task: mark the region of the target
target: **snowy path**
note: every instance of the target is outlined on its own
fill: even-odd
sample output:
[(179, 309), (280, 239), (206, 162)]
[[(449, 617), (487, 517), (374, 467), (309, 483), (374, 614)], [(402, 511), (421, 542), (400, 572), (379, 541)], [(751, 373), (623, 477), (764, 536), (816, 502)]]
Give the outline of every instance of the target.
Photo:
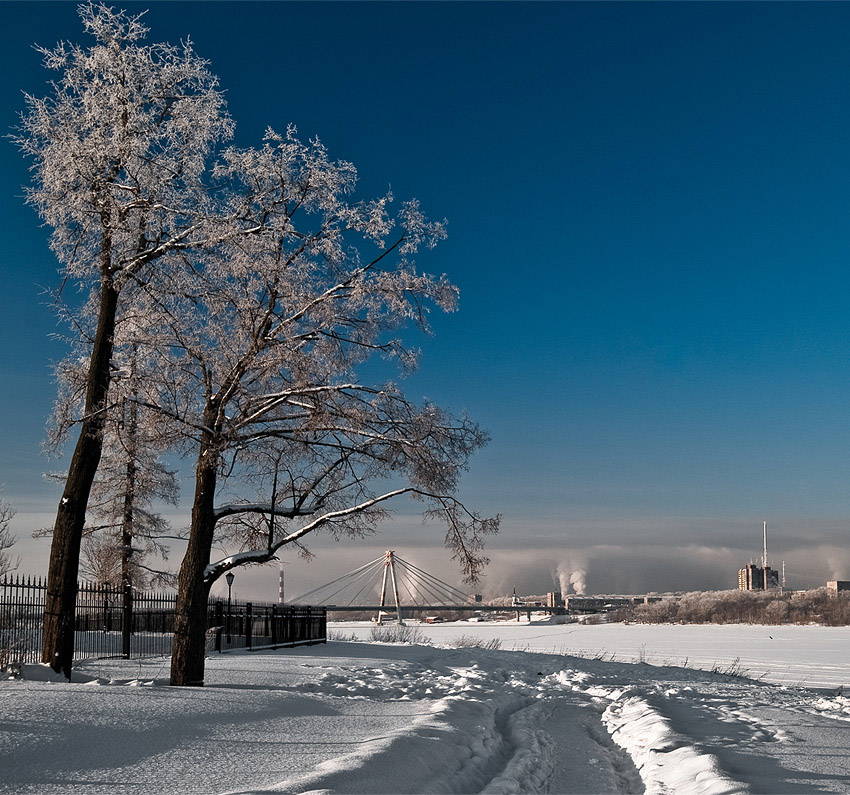
[(850, 699), (685, 669), (597, 661), (534, 653), (336, 642), (303, 650), (215, 656), (208, 661), (208, 687), (198, 690), (163, 687), (164, 662), (93, 662), (83, 667), (91, 683), (69, 684), (24, 680), (0, 682), (0, 793), (182, 793), (533, 793), (755, 793), (850, 792)]

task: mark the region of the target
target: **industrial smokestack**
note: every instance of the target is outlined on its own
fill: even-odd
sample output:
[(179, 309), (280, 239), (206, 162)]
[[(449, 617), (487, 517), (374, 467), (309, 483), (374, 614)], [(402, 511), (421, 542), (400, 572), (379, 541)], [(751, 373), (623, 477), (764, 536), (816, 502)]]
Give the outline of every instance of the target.
[(279, 600), (278, 602), (281, 606), (285, 604), (284, 593), (284, 571), (281, 566), (279, 576)]
[(763, 545), (763, 568), (766, 569), (768, 565), (767, 542), (766, 520), (763, 523)]

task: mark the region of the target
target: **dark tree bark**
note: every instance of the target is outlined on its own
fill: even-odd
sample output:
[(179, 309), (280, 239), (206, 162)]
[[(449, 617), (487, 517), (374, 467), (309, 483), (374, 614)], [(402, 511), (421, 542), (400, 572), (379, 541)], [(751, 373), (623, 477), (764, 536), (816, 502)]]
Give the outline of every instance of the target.
[[(133, 598), (132, 565), (133, 547), (135, 532), (134, 526), (135, 514), (137, 462), (138, 405), (133, 399), (129, 405), (129, 416), (127, 422), (127, 437), (126, 444), (128, 456), (125, 473), (125, 489), (122, 522), (121, 555), (122, 605), (122, 655), (129, 660), (132, 629)], [(131, 362), (131, 373), (134, 373), (135, 358)]]
[(79, 558), (88, 499), (102, 453), (102, 437), (110, 378), (110, 361), (112, 356), (118, 299), (118, 293), (111, 275), (107, 271), (101, 278), (101, 291), (97, 330), (88, 372), (85, 408), (80, 433), (70, 465), (53, 532), (44, 612), (42, 660), (70, 680), (74, 646), (74, 628)]
[[(171, 685), (204, 686), (204, 666), (206, 615), (211, 584), (205, 580), (204, 573), (209, 563), (216, 522), (214, 510), (218, 459), (213, 443), (213, 434), (205, 430), (202, 438), (196, 470), (195, 496), (192, 511), (192, 531), (179, 574), (171, 670)], [(215, 413), (208, 409), (205, 413), (207, 417), (214, 417)]]

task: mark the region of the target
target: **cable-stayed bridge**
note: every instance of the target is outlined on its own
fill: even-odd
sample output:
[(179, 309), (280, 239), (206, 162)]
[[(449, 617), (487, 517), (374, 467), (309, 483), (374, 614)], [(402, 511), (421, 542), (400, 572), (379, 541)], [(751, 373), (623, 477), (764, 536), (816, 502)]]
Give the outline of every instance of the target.
[(576, 614), (603, 613), (637, 604), (658, 601), (661, 597), (656, 595), (634, 596), (610, 595), (595, 596), (567, 595), (558, 603), (544, 605), (539, 602), (525, 602), (514, 593), (510, 604), (496, 605), (484, 604), (454, 586), (448, 584), (388, 550), (384, 555), (326, 584), (312, 590), (292, 600), (290, 604), (323, 605), (331, 612), (363, 612), (376, 614), (377, 622), (381, 623), (387, 618), (402, 621), (402, 611), (436, 613), (445, 612), (504, 613), (527, 614), (530, 619), (532, 611), (553, 614)]
[(335, 612), (375, 612), (379, 624), (388, 618), (402, 620), (402, 611), (448, 612), (505, 611), (512, 608), (484, 605), (459, 589), (439, 579), (388, 550), (384, 555), (330, 582), (297, 597), (292, 604), (322, 605)]

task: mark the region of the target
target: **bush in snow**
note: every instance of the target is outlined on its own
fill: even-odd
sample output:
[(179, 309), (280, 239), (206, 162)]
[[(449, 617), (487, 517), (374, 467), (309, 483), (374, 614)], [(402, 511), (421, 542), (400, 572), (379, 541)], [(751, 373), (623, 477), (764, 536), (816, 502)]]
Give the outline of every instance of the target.
[(488, 639), (484, 639), (479, 637), (466, 635), (462, 635), (449, 641), (449, 646), (455, 648), (462, 648), (469, 647), (482, 648), (488, 650), (497, 650), (501, 648), (501, 640), (496, 638)]
[(370, 634), (371, 640), (376, 642), (391, 643), (406, 643), (415, 644), (424, 642), (424, 637), (418, 628), (400, 624), (396, 625), (384, 625), (372, 627)]

